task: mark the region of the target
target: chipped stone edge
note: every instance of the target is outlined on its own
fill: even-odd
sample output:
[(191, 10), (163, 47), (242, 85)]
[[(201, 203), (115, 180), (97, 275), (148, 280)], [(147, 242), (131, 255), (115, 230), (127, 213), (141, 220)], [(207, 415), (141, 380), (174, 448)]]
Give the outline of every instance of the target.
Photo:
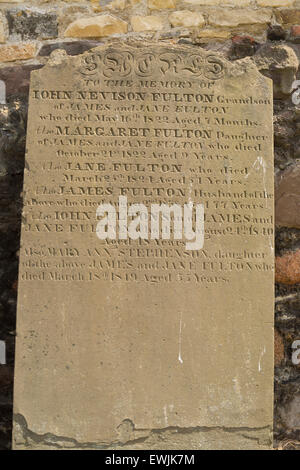
[[(173, 426), (157, 429), (136, 429), (132, 420), (124, 420), (131, 425), (132, 436), (127, 440), (116, 440), (109, 443), (101, 442), (80, 442), (73, 438), (55, 435), (51, 433), (40, 434), (36, 433), (29, 429), (26, 419), (22, 414), (19, 413), (14, 415), (14, 421), (13, 450), (40, 450), (44, 449), (53, 450), (124, 450), (129, 446), (131, 447), (138, 444), (144, 444), (144, 449), (147, 449), (147, 441), (152, 437), (156, 435), (166, 435), (168, 433), (179, 435), (194, 434), (203, 434), (213, 432), (221, 432), (225, 435), (238, 435), (246, 441), (253, 441), (253, 449), (269, 450), (273, 450), (273, 430), (269, 425), (257, 428), (241, 427), (230, 427), (216, 426), (208, 427), (202, 426), (186, 428)], [(260, 432), (264, 433), (268, 438), (256, 435)], [(234, 450), (233, 444), (231, 449)]]
[[(226, 72), (225, 76), (238, 77), (251, 72), (256, 74), (258, 79), (260, 79), (271, 87), (273, 82), (271, 78), (267, 77), (261, 73), (253, 58), (248, 57), (238, 60), (232, 62), (226, 58), (220, 53), (216, 51), (207, 51), (195, 45), (170, 44), (168, 41), (163, 41), (155, 42), (147, 39), (127, 38), (121, 41), (118, 37), (107, 42), (101, 44), (80, 54), (74, 56), (68, 55), (64, 49), (55, 49), (50, 55), (47, 61), (43, 67), (31, 72), (31, 76), (36, 76), (38, 77), (50, 68), (64, 64), (73, 63), (96, 52), (100, 52), (106, 50), (111, 47), (118, 47), (121, 49), (130, 48), (132, 52), (140, 50), (146, 47), (166, 47), (169, 52), (178, 50), (179, 51), (188, 53), (198, 51), (196, 52), (205, 57), (213, 55), (221, 60), (226, 67)], [(199, 80), (201, 79), (201, 75), (198, 76)]]

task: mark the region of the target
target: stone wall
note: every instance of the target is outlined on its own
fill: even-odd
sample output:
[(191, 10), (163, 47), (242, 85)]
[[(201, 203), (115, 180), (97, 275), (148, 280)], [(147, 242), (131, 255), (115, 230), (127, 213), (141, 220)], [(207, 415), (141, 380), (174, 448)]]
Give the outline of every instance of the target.
[(292, 349), (295, 341), (300, 339), (300, 108), (292, 98), (294, 80), (299, 79), (300, 37), (300, 0), (89, 0), (76, 2), (71, 0), (60, 1), (34, 0), (26, 2), (0, 0), (0, 230), (0, 341), (5, 341), (7, 349), (7, 365), (0, 365), (0, 449), (10, 448), (15, 325), (19, 242), (22, 204), (22, 184), (24, 161), (29, 78), (31, 70), (42, 67), (54, 49), (63, 49), (70, 55), (79, 54), (114, 37), (129, 39), (148, 39), (167, 42), (190, 44), (191, 47), (217, 51), (229, 60), (250, 57), (264, 74), (274, 80), (275, 160), (276, 174), (276, 267), (275, 404), (275, 446), (280, 449), (300, 448), (300, 367), (297, 363), (297, 351)]

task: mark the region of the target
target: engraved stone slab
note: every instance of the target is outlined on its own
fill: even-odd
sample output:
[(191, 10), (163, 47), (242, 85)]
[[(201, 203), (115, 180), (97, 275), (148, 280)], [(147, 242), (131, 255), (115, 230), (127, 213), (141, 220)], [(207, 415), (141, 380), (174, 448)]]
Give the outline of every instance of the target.
[[(24, 192), (24, 207), (20, 261), (16, 362), (14, 445), (16, 449), (30, 448), (37, 449), (75, 448), (172, 449), (264, 448), (271, 445), (273, 393), (273, 174), (272, 88), (270, 80), (262, 76), (248, 59), (231, 64), (217, 55), (188, 47), (146, 43), (122, 44), (117, 42), (91, 50), (76, 58), (57, 53), (43, 69), (32, 72)], [(100, 204), (113, 204), (118, 215), (119, 196), (127, 197), (128, 204), (142, 204), (148, 208), (154, 204), (204, 204), (204, 247), (188, 251), (185, 239), (154, 239), (99, 239), (96, 233), (99, 221), (96, 211)]]

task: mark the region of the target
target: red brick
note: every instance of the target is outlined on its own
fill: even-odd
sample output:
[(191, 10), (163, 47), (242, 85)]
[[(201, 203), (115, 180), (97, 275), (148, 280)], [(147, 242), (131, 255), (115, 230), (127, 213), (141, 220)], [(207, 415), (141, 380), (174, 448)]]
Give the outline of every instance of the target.
[(281, 227), (285, 227), (300, 228), (300, 164), (296, 163), (288, 168), (277, 176), (275, 184), (275, 218), (276, 226)]
[(294, 37), (300, 37), (300, 25), (295, 25), (297, 26), (292, 26), (291, 31), (291, 35)]
[(300, 250), (296, 250), (298, 251), (288, 253), (280, 257), (276, 257), (276, 282), (281, 284), (290, 285), (300, 284)]

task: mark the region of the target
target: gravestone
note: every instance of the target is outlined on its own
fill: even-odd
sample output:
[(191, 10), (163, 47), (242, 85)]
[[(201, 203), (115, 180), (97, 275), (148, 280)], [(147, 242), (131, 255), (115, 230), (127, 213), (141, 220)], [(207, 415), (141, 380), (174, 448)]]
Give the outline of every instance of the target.
[[(272, 82), (260, 74), (248, 58), (231, 64), (214, 53), (188, 47), (165, 44), (112, 42), (74, 58), (57, 52), (43, 69), (32, 72), (31, 79), (19, 280), (14, 410), (14, 449), (71, 449), (230, 449), (267, 448), (271, 446), (273, 397), (273, 168)], [(136, 239), (128, 233), (138, 216), (129, 210), (133, 204), (140, 204), (142, 218), (155, 204), (176, 205), (178, 212), (171, 213), (170, 229), (156, 237), (141, 235), (135, 222)], [(198, 243), (177, 236), (180, 210), (198, 207), (201, 226)], [(185, 224), (198, 222), (194, 211), (185, 218)], [(106, 240), (102, 233), (104, 221), (110, 222)], [(116, 210), (109, 213), (108, 205)]]

